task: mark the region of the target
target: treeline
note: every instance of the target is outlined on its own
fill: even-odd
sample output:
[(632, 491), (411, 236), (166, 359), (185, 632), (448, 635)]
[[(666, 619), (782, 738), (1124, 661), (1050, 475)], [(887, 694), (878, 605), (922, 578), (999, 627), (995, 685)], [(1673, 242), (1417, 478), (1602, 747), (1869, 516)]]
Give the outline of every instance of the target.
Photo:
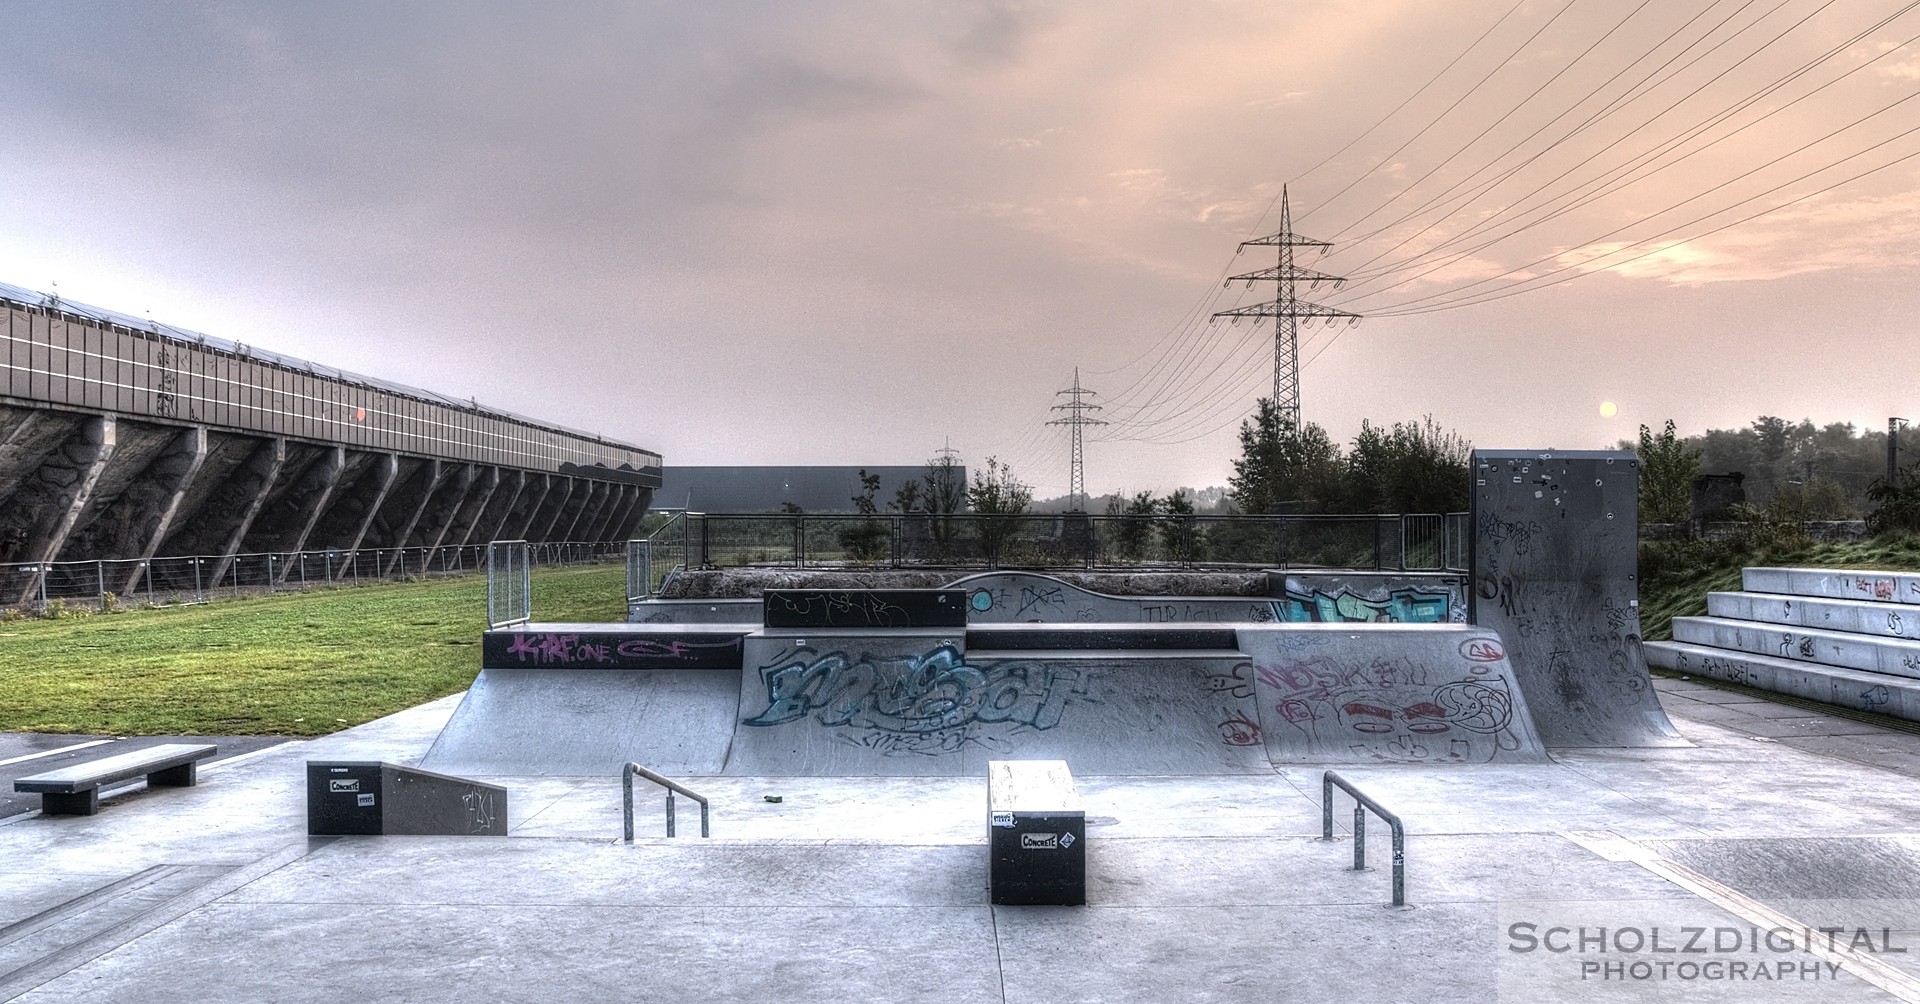
[[(1841, 520), (1861, 518), (1876, 507), (1869, 492), (1886, 475), (1887, 433), (1842, 422), (1819, 425), (1804, 419), (1797, 423), (1764, 414), (1741, 429), (1712, 429), (1697, 435), (1676, 438), (1671, 421), (1660, 435), (1643, 429), (1640, 443), (1621, 440), (1618, 447), (1644, 453), (1647, 447), (1679, 451), (1674, 458), (1692, 457), (1686, 478), (1690, 485), (1692, 474), (1741, 474), (1747, 503), (1757, 509), (1770, 509), (1806, 520)], [(1908, 432), (1900, 445), (1902, 467), (1914, 460), (1920, 437)], [(1678, 484), (1671, 487), (1658, 515), (1673, 517), (1685, 500), (1675, 501)]]
[(1269, 399), (1260, 399), (1255, 416), (1241, 424), (1241, 451), (1227, 490), (1235, 513), (1424, 513), (1464, 511), (1468, 505), (1468, 461), (1471, 445), (1454, 431), (1442, 429), (1428, 416), (1416, 422), (1397, 422), (1388, 427), (1365, 422), (1349, 446), (1342, 448), (1315, 422), (1293, 427)]

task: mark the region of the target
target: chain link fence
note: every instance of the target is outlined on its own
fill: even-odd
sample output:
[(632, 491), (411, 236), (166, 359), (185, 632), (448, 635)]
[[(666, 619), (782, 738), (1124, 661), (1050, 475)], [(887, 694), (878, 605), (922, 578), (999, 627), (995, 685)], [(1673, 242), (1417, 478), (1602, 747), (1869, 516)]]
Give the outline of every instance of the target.
[[(0, 608), (36, 614), (68, 607), (108, 610), (130, 606), (205, 602), (212, 599), (381, 581), (404, 581), (485, 571), (488, 545), (249, 553), (226, 556), (185, 556), (130, 559), (0, 564)], [(625, 543), (566, 542), (528, 545), (527, 561), (536, 566), (561, 566), (619, 560)]]
[(629, 601), (656, 594), (671, 569), (744, 567), (1161, 568), (1256, 567), (1429, 571), (1465, 569), (1467, 514), (1226, 516), (1114, 516), (1079, 513), (1008, 516), (965, 514), (739, 514), (687, 513), (674, 517), (654, 534), (629, 543)]

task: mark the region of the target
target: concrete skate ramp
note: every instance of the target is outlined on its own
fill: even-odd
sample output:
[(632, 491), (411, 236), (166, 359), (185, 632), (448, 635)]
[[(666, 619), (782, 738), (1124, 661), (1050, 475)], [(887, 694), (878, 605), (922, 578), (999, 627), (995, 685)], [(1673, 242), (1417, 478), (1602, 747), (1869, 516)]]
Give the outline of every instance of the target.
[(1642, 648), (1637, 589), (1637, 460), (1631, 452), (1603, 451), (1529, 452), (1476, 450), (1473, 454), (1472, 622), (1499, 632), (1547, 747), (1652, 747), (1689, 745), (1674, 729), (1655, 695)]
[(1283, 626), (1243, 626), (1237, 630), (1240, 646), (1250, 659), (1261, 736), (1272, 763), (1513, 763), (1546, 761), (1545, 752), (1499, 635), (1489, 630), (1453, 625), (1399, 625), (1294, 624)]
[(606, 669), (488, 669), (481, 672), (421, 764), (425, 769), (463, 775), (527, 775), (618, 776), (624, 763), (632, 760), (667, 775), (714, 775), (721, 772), (738, 715), (739, 673), (724, 669), (652, 670)]
[(1023, 572), (990, 572), (957, 579), (950, 588), (967, 590), (967, 622), (974, 624), (1017, 623), (1112, 623), (1268, 622), (1276, 619), (1276, 603), (1272, 597), (1113, 595), (1091, 591), (1050, 576)]
[(1257, 773), (1272, 771), (1260, 742), (1249, 669), (1239, 651), (1002, 651), (968, 656), (950, 631), (901, 631), (748, 638), (739, 694), (740, 719), (725, 773), (746, 776), (889, 776), (984, 775), (989, 759), (1064, 759), (1085, 775), (1158, 775)]

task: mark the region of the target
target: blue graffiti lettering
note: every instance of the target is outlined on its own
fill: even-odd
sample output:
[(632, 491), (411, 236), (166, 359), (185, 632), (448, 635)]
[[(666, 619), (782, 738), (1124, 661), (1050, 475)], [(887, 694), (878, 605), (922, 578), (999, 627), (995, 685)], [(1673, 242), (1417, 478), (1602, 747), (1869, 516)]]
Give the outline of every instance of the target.
[(1392, 590), (1385, 599), (1370, 599), (1343, 588), (1336, 595), (1317, 590), (1308, 593), (1288, 590), (1285, 600), (1278, 604), (1283, 620), (1293, 622), (1365, 622), (1437, 623), (1448, 621), (1449, 602), (1447, 594), (1408, 588)]

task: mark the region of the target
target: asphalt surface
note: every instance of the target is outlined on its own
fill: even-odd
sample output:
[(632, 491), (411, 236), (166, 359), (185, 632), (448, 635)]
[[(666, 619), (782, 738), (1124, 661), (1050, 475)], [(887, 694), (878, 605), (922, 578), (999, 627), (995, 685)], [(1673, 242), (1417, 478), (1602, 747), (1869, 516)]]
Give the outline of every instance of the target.
[[(38, 794), (15, 792), (12, 782), (20, 778), (91, 760), (168, 743), (211, 743), (219, 748), (214, 757), (200, 762), (202, 767), (221, 760), (275, 746), (291, 740), (286, 736), (163, 736), (115, 737), (111, 736), (31, 733), (0, 733), (0, 819), (39, 809), (41, 800)], [(138, 787), (145, 782), (135, 779), (103, 790), (103, 795), (130, 786)]]

